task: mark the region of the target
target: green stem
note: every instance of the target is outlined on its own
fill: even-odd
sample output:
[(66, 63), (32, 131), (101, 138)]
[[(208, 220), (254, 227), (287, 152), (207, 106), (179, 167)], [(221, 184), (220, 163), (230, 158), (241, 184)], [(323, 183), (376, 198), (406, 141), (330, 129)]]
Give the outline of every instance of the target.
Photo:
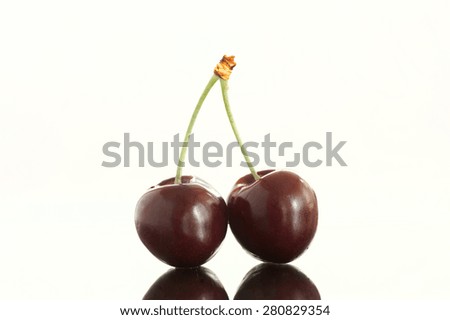
[(249, 158), (248, 154), (243, 144), (241, 139), (233, 117), (230, 106), (228, 95), (228, 80), (220, 79), (223, 100), (228, 118), (236, 139), (240, 147), (240, 149), (243, 155), (248, 167), (250, 170), (252, 175), (255, 180), (259, 180), (260, 178), (255, 169)]
[(176, 175), (175, 180), (175, 184), (181, 184), (182, 170), (184, 166), (184, 162), (186, 155), (189, 138), (191, 134), (195, 121), (205, 99), (209, 93), (211, 89), (217, 81), (220, 78), (214, 74), (209, 81), (200, 97), (198, 102), (192, 115), (185, 135), (180, 154), (178, 162)]

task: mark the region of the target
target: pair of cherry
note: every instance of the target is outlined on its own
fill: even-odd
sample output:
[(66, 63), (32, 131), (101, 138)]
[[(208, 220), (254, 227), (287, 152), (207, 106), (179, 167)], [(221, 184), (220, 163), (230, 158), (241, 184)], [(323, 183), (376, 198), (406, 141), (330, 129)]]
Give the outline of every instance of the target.
[[(228, 98), (228, 79), (235, 64), (233, 56), (224, 56), (214, 70), (214, 74), (203, 92), (191, 118), (180, 155), (176, 177), (165, 180), (149, 189), (138, 201), (135, 216), (135, 221), (138, 234), (143, 243), (157, 258), (170, 265), (177, 267), (195, 267), (203, 264), (213, 257), (225, 237), (229, 225), (234, 235), (243, 248), (257, 258), (267, 262), (286, 263), (295, 259), (307, 249), (315, 233), (318, 220), (317, 198), (314, 192), (308, 184), (296, 174), (288, 171), (279, 171), (269, 170), (256, 172), (243, 145), (232, 116)], [(228, 117), (234, 133), (251, 173), (239, 179), (232, 189), (227, 202), (207, 183), (195, 177), (182, 175), (188, 140), (198, 113), (211, 88), (220, 79), (223, 98)]]

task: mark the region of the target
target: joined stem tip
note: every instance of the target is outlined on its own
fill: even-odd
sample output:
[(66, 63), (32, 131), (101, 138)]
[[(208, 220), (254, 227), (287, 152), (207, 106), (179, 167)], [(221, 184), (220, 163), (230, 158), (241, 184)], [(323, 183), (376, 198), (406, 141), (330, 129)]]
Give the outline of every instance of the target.
[(236, 65), (235, 61), (234, 60), (235, 56), (230, 56), (224, 55), (222, 59), (220, 61), (216, 66), (214, 70), (214, 74), (224, 80), (228, 80), (231, 74), (232, 70)]

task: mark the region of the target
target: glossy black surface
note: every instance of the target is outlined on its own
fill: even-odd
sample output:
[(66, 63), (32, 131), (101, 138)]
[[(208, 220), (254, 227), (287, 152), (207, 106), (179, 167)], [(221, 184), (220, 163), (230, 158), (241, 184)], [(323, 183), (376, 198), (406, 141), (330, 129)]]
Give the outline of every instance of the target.
[(318, 290), (314, 284), (307, 276), (291, 265), (283, 264), (264, 263), (255, 267), (249, 271), (242, 281), (234, 298), (236, 300), (320, 300), (321, 298)]
[(210, 270), (202, 267), (196, 268), (171, 269), (167, 272), (157, 279), (144, 296), (142, 300), (229, 300), (228, 296), (224, 288), (214, 273)]

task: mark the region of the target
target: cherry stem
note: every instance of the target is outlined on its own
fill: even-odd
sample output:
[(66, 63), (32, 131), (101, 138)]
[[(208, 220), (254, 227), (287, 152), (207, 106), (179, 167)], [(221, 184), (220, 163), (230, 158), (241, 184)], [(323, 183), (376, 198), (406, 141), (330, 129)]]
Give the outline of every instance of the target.
[(182, 175), (182, 169), (185, 163), (184, 161), (186, 156), (187, 148), (190, 136), (198, 114), (202, 106), (205, 99), (209, 93), (212, 88), (219, 78), (218, 76), (214, 74), (209, 81), (200, 97), (193, 113), (190, 120), (184, 139), (178, 162), (175, 180), (175, 184), (180, 184)]
[(226, 111), (228, 118), (236, 139), (240, 147), (240, 149), (243, 155), (248, 167), (250, 170), (252, 175), (255, 180), (259, 180), (260, 178), (255, 169), (252, 163), (249, 158), (247, 151), (244, 146), (241, 139), (232, 114), (229, 101), (228, 94), (228, 80), (220, 79), (222, 95)]

